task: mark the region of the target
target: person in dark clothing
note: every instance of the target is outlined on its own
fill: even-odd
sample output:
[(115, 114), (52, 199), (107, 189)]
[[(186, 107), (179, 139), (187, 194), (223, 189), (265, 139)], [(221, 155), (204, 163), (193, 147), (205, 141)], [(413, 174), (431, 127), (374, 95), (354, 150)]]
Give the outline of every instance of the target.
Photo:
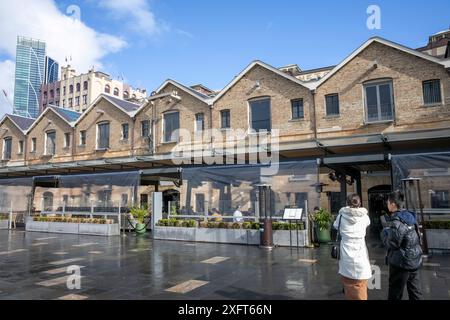
[(401, 300), (406, 285), (408, 294), (409, 300), (422, 300), (423, 298), (419, 274), (419, 270), (422, 264), (422, 254), (420, 234), (415, 214), (406, 210), (402, 210), (404, 198), (404, 196), (399, 190), (388, 195), (387, 205), (390, 212), (387, 222), (388, 226), (383, 229), (381, 236), (383, 243), (387, 249), (387, 263), (389, 266), (389, 285), (388, 300)]

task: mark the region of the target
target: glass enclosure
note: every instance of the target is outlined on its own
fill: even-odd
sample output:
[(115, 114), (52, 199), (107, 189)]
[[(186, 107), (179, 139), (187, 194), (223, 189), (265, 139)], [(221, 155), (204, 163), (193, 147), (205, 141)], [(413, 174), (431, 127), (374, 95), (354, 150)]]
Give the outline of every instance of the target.
[(0, 216), (4, 218), (9, 216), (10, 213), (12, 213), (16, 222), (23, 222), (29, 211), (30, 202), (32, 190), (32, 178), (10, 178), (8, 179), (0, 179)]
[(274, 174), (266, 175), (265, 169), (269, 166), (257, 165), (230, 165), (224, 166), (183, 168), (182, 175), (183, 183), (181, 187), (180, 200), (177, 214), (183, 215), (204, 216), (218, 215), (232, 219), (235, 212), (239, 210), (244, 218), (257, 220), (259, 216), (258, 195), (258, 184), (269, 184), (273, 192), (271, 198), (272, 216), (276, 218), (282, 217), (285, 207), (296, 207), (310, 210), (317, 205), (318, 195), (314, 186), (317, 182), (317, 167), (316, 161), (307, 161), (286, 162), (277, 164), (278, 168)]
[[(403, 186), (402, 179), (413, 178), (420, 178), (420, 193), (426, 218), (436, 219), (440, 219), (444, 217), (450, 217), (450, 203), (449, 199), (450, 187), (450, 152), (446, 153), (413, 154), (403, 155), (392, 155), (392, 165), (394, 181), (394, 190), (401, 190), (405, 191)], [(411, 200), (409, 204), (417, 206), (418, 195), (414, 188), (407, 187), (406, 192)]]
[(34, 210), (35, 214), (44, 213), (49, 214), (56, 213), (60, 213), (80, 215), (93, 214), (118, 213), (120, 207), (122, 212), (126, 212), (134, 204), (138, 187), (140, 183), (140, 175), (138, 171), (128, 172), (99, 173), (57, 176), (50, 180), (39, 180), (35, 181)]

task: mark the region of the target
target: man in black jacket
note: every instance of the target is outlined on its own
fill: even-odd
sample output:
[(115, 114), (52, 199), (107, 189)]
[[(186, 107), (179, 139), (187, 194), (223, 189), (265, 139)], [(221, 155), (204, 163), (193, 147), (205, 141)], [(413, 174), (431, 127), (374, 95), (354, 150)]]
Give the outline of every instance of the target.
[(414, 213), (406, 210), (401, 210), (403, 205), (404, 197), (400, 190), (389, 194), (387, 203), (390, 214), (388, 221), (389, 226), (383, 229), (381, 236), (383, 243), (388, 248), (387, 259), (389, 266), (389, 287), (388, 300), (401, 300), (405, 286), (407, 287), (408, 295), (410, 300), (422, 300), (423, 298), (419, 275), (419, 269), (422, 264), (422, 253), (420, 235), (416, 218)]

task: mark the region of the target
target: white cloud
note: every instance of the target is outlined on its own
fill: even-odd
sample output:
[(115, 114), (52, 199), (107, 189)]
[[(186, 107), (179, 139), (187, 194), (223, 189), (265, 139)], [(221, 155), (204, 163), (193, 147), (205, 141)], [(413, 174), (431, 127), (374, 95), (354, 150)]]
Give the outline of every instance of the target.
[[(0, 61), (0, 119), (4, 113), (11, 113), (12, 111), (11, 104), (13, 103), (14, 83), (15, 63), (10, 60)], [(7, 99), (4, 95), (3, 90), (7, 93)]]
[[(101, 59), (108, 54), (119, 51), (126, 46), (126, 42), (122, 39), (113, 35), (98, 32), (86, 25), (81, 21), (72, 18), (59, 11), (53, 0), (15, 0), (13, 1), (0, 1), (0, 52), (14, 59), (16, 48), (16, 36), (21, 35), (44, 40), (47, 44), (47, 54), (59, 61), (60, 65), (64, 65), (66, 56), (72, 56), (71, 64), (80, 72), (86, 72), (91, 66), (101, 67)], [(0, 83), (0, 89), (10, 88), (14, 77), (10, 79), (1, 74)], [(2, 68), (8, 68), (10, 62), (0, 61)], [(4, 104), (4, 99), (0, 99), (0, 104)], [(14, 98), (11, 93), (10, 99)]]
[(150, 9), (146, 0), (102, 0), (98, 3), (100, 7), (108, 9), (115, 18), (120, 19), (127, 19), (127, 26), (134, 31), (148, 35), (152, 35), (161, 32), (164, 28), (162, 24), (157, 23), (154, 15)]

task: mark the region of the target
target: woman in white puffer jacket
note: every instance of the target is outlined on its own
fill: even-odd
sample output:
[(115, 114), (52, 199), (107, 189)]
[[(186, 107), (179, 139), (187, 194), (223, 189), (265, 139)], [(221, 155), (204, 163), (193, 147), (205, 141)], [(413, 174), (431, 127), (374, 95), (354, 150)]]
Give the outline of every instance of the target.
[(337, 217), (333, 225), (334, 229), (339, 229), (339, 220), (340, 222), (340, 230), (341, 238), (340, 249), (339, 272), (344, 288), (346, 298), (350, 300), (367, 300), (367, 282), (372, 276), (371, 267), (367, 247), (365, 242), (366, 228), (370, 225), (370, 221), (367, 210), (361, 206), (361, 202), (360, 197), (356, 194), (348, 195), (347, 202), (348, 206), (341, 208)]

